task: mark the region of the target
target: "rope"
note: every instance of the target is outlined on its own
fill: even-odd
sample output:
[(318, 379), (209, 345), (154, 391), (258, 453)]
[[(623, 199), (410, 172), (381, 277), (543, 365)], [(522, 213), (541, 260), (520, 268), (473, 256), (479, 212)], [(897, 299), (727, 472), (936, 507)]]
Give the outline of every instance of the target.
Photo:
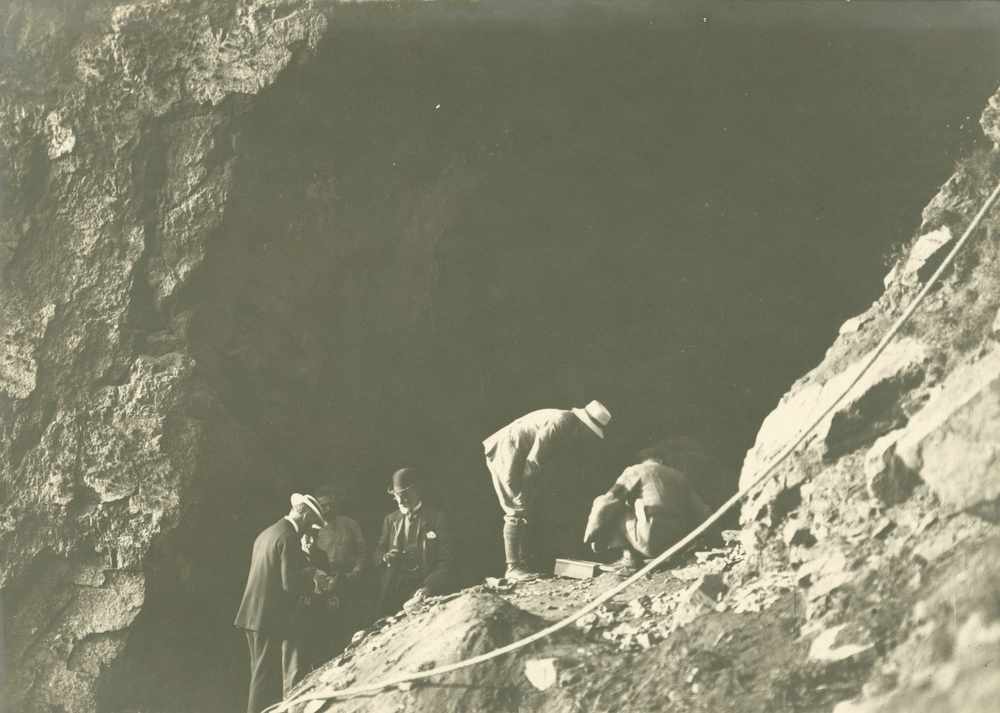
[(403, 674), (374, 683), (308, 695), (277, 703), (265, 709), (263, 713), (274, 713), (287, 710), (292, 706), (315, 701), (326, 701), (376, 693), (391, 687), (449, 673), (480, 664), (529, 646), (569, 626), (582, 617), (595, 610), (654, 570), (693, 542), (718, 521), (735, 505), (743, 500), (770, 476), (777, 467), (788, 458), (806, 438), (834, 409), (859, 382), (913, 314), (926, 296), (965, 245), (980, 222), (1000, 195), (999, 182), (960, 238), (922, 289), (864, 362), (857, 374), (833, 401), (750, 483), (731, 497), (702, 523), (681, 540), (623, 581), (603, 593), (586, 605), (559, 621), (533, 634), (504, 646), (474, 657), (424, 671)]

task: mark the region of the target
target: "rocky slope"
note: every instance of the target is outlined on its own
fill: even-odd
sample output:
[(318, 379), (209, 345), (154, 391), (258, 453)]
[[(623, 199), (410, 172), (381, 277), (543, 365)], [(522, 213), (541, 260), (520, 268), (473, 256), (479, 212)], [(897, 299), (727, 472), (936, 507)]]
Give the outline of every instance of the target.
[[(478, 710), (775, 710), (860, 712), (942, 710), (976, 713), (993, 709), (999, 688), (1000, 607), (1000, 527), (1000, 240), (1000, 210), (993, 208), (972, 242), (898, 339), (816, 433), (742, 509), (742, 529), (725, 532), (726, 548), (694, 552), (668, 570), (652, 575), (557, 637), (480, 668), (474, 684), (468, 672), (377, 694), (378, 701), (299, 705), (295, 710), (464, 710), (444, 692), (470, 685), (507, 694), (477, 701)], [(920, 233), (907, 245), (885, 279), (885, 293), (863, 313), (845, 323), (822, 363), (793, 385), (764, 423), (743, 467), (744, 484), (852, 379), (859, 364), (915, 295), (1000, 178), (1000, 90), (982, 115), (981, 126), (993, 146), (965, 159), (924, 212)], [(455, 612), (501, 598), (542, 621), (556, 621), (615, 583), (611, 574), (592, 581), (550, 580), (491, 591), (484, 586), (376, 624), (339, 658), (316, 671), (296, 693), (311, 695), (421, 669), (420, 646), (453, 630)], [(479, 647), (443, 648), (433, 663), (441, 664), (480, 653)]]

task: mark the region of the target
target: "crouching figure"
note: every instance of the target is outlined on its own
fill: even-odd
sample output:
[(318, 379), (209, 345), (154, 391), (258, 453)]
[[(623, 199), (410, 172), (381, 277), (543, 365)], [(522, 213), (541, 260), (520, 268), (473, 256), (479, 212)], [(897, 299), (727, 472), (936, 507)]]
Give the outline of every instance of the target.
[(610, 490), (594, 499), (583, 541), (597, 554), (619, 549), (623, 552), (618, 564), (621, 572), (633, 571), (641, 566), (644, 559), (656, 557), (700, 524), (709, 514), (710, 510), (696, 492), (683, 472), (651, 458), (624, 470)]

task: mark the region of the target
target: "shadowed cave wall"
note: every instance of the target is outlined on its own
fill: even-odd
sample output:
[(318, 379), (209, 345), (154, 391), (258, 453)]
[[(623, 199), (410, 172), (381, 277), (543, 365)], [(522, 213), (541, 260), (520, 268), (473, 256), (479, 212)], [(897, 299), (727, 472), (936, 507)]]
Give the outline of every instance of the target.
[[(404, 462), (422, 465), (432, 477), (432, 490), (453, 514), (469, 579), (499, 568), (498, 515), (479, 450), (480, 439), (523, 411), (603, 399), (619, 425), (582, 496), (611, 480), (636, 448), (677, 433), (696, 437), (726, 469), (713, 494), (735, 486), (740, 461), (764, 416), (791, 381), (817, 362), (840, 322), (863, 309), (880, 293), (886, 253), (912, 234), (921, 208), (975, 137), (974, 119), (995, 86), (996, 36), (988, 33), (833, 29), (807, 23), (752, 30), (693, 17), (670, 23), (582, 12), (550, 22), (447, 9), (338, 8), (318, 50), (234, 114), (217, 150), (233, 163), (223, 220), (206, 245), (205, 260), (173, 301), (149, 299), (141, 327), (152, 334), (182, 322), (198, 378), (188, 407), (202, 422), (202, 497), (181, 531), (151, 555), (146, 600), (123, 658), (101, 691), (103, 707), (126, 709), (172, 700), (198, 711), (240, 706), (245, 682), (244, 642), (230, 627), (254, 534), (282, 513), (289, 491), (334, 485), (371, 538), (391, 502), (384, 494), (388, 474)], [(152, 183), (173, 139), (166, 134), (146, 169)]]

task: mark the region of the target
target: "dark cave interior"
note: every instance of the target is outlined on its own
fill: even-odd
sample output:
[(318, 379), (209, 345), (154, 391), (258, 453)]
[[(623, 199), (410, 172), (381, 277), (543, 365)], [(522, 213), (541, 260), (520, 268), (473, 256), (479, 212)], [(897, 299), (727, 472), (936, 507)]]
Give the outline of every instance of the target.
[(220, 423), (214, 435), (220, 470), (205, 505), (225, 511), (223, 531), (193, 528), (177, 542), (191, 579), (152, 594), (131, 642), (130, 686), (113, 685), (113, 708), (164, 695), (200, 711), (240, 705), (246, 676), (244, 643), (229, 623), (237, 605), (253, 535), (285, 511), (288, 491), (333, 485), (370, 540), (391, 504), (384, 491), (391, 471), (405, 463), (422, 466), (459, 532), (461, 561), (469, 583), (500, 568), (499, 517), (478, 442), (498, 427), (533, 408), (575, 406), (600, 397), (615, 413), (615, 427), (589, 490), (607, 486), (638, 448), (676, 434), (696, 438), (724, 467), (724, 489), (734, 490), (742, 458), (762, 420), (791, 382), (817, 362), (841, 323), (879, 295), (889, 253), (917, 230), (921, 208), (980, 134), (975, 120), (994, 83), (998, 52), (992, 33), (837, 29), (808, 24), (749, 29), (690, 17), (660, 24), (644, 16), (574, 16), (551, 22), (396, 6), (338, 10), (317, 57), (289, 71), (238, 120), (236, 175), (226, 220), (186, 301), (197, 306), (191, 334), (205, 388)]

